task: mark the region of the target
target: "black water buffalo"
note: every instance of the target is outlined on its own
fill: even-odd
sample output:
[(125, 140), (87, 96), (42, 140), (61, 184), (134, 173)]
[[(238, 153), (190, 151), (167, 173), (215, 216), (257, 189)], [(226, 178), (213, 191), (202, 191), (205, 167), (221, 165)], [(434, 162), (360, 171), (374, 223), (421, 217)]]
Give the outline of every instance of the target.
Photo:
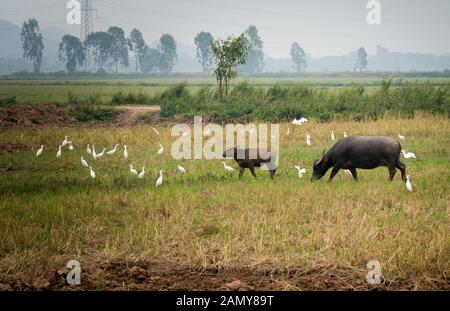
[(399, 142), (389, 137), (381, 136), (352, 136), (342, 139), (335, 144), (328, 152), (324, 152), (321, 158), (314, 162), (311, 181), (317, 180), (324, 176), (331, 167), (333, 168), (329, 179), (330, 182), (340, 169), (348, 169), (351, 173), (354, 179), (357, 180), (357, 174), (356, 169), (372, 169), (381, 166), (386, 166), (389, 170), (390, 178), (391, 182), (396, 173), (396, 167), (400, 170), (402, 175), (402, 179), (406, 182), (406, 166), (400, 160), (401, 146)]
[(241, 178), (246, 168), (250, 170), (252, 175), (256, 178), (256, 176), (254, 168), (257, 167), (266, 166), (270, 173), (270, 177), (272, 180), (276, 170), (275, 160), (276, 154), (273, 152), (269, 152), (266, 154), (261, 152), (257, 149), (249, 149), (229, 148), (223, 152), (223, 157), (231, 157), (238, 163), (240, 171), (239, 174), (239, 178)]

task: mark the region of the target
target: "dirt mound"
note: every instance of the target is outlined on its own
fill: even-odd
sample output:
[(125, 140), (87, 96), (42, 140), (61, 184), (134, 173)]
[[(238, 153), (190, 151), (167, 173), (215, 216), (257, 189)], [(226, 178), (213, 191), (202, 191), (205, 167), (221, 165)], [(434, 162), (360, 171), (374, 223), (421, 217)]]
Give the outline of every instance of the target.
[(22, 126), (24, 127), (56, 125), (58, 126), (75, 124), (76, 120), (72, 117), (67, 115), (63, 109), (51, 104), (39, 104), (34, 105), (30, 104), (16, 104), (8, 108), (0, 110), (0, 127), (7, 127)]

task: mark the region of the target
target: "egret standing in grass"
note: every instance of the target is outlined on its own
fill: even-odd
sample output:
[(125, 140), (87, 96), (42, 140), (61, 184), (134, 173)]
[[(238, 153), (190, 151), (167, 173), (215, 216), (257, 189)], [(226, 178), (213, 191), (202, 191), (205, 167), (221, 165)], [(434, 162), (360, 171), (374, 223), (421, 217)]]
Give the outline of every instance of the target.
[(90, 171), (90, 175), (94, 180), (96, 177), (96, 175), (91, 166), (89, 166)]
[(348, 137), (347, 133), (344, 131), (343, 136), (344, 138)]
[(88, 143), (86, 150), (86, 151), (88, 154), (92, 154), (92, 152), (89, 144)]
[(133, 165), (130, 165), (130, 173), (134, 175), (138, 175), (138, 173), (136, 169), (134, 169)]
[(405, 140), (405, 137), (403, 135), (399, 134), (398, 133), (398, 138), (401, 140)]
[(70, 151), (73, 151), (74, 149), (73, 145), (71, 143), (68, 148)]
[(103, 148), (102, 152), (96, 155), (96, 158), (100, 158), (104, 156), (106, 149), (107, 148)]
[(97, 155), (95, 149), (95, 145), (93, 145), (92, 148), (92, 155), (95, 160), (97, 157)]
[(124, 145), (124, 150), (123, 154), (126, 159), (128, 158), (128, 154), (127, 145)]
[(156, 182), (156, 187), (158, 187), (162, 185), (163, 183), (163, 170), (160, 170), (159, 173), (160, 175)]
[(57, 154), (56, 155), (57, 158), (60, 158), (62, 154), (62, 149), (61, 151), (62, 146), (60, 145), (59, 145)]
[(289, 136), (290, 134), (290, 129), (289, 126), (286, 132), (286, 136)]
[(64, 141), (63, 139), (62, 146), (68, 145), (66, 144), (70, 143), (68, 141), (68, 137), (66, 134)]
[(107, 152), (107, 155), (114, 155), (117, 150), (117, 149), (119, 145), (120, 144), (116, 144), (114, 148), (114, 149), (111, 150)]
[(223, 161), (222, 161), (224, 168), (227, 172), (231, 172), (234, 171), (234, 168), (230, 166), (229, 166)]
[(410, 159), (411, 158), (416, 159), (416, 155), (414, 153), (410, 152), (406, 152), (405, 150), (401, 150), (402, 153), (404, 158), (406, 159)]
[(312, 144), (311, 140), (311, 136), (307, 134), (306, 137), (306, 144), (310, 147)]
[(81, 163), (84, 167), (89, 168), (89, 164), (88, 163), (83, 157), (82, 155), (81, 157)]
[(302, 178), (305, 173), (306, 173), (306, 169), (305, 168), (301, 168), (299, 165), (295, 165), (297, 166), (293, 166), (297, 169), (298, 173), (298, 177), (301, 178)]
[(142, 167), (142, 169), (138, 176), (139, 179), (143, 179), (145, 174), (145, 167)]
[(163, 154), (164, 150), (164, 148), (162, 144), (160, 144), (160, 148), (157, 153), (159, 155)]
[(331, 140), (334, 141), (335, 141), (335, 135), (333, 130), (331, 133)]
[(186, 174), (186, 172), (185, 168), (180, 165), (178, 165), (178, 169), (180, 173), (185, 174)]
[(406, 181), (405, 185), (408, 191), (411, 192), (413, 191), (413, 188), (411, 183), (409, 179), (409, 175), (406, 176)]
[(42, 154), (44, 146), (45, 145), (41, 145), (40, 148), (41, 149), (38, 149), (36, 153), (36, 157), (38, 157)]

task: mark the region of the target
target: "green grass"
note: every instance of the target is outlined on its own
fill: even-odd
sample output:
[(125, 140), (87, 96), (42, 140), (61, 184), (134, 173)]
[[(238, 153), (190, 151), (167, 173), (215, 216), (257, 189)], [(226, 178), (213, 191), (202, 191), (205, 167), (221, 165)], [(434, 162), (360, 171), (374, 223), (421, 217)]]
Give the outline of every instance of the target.
[[(290, 126), (291, 136), (282, 135), (280, 166), (273, 182), (269, 179), (268, 172), (258, 171), (256, 181), (247, 171), (242, 180), (226, 175), (219, 160), (203, 161), (174, 161), (168, 153), (174, 138), (170, 136), (170, 126), (159, 126), (160, 136), (156, 136), (151, 127), (143, 126), (127, 128), (42, 128), (37, 130), (14, 128), (0, 131), (0, 144), (21, 143), (27, 148), (19, 153), (0, 154), (0, 194), (0, 275), (33, 275), (43, 270), (62, 268), (69, 259), (77, 259), (84, 263), (112, 260), (140, 259), (160, 262), (173, 261), (187, 266), (225, 268), (265, 265), (275, 268), (294, 267), (311, 268), (319, 267), (352, 269), (364, 278), (368, 261), (374, 259), (381, 261), (383, 275), (390, 282), (406, 281), (413, 288), (427, 288), (436, 281), (448, 279), (450, 257), (449, 222), (449, 167), (450, 124), (447, 118), (418, 116), (413, 119), (384, 119), (374, 122), (350, 122), (338, 121), (322, 124), (312, 121), (300, 127), (282, 124), (281, 134)], [(341, 171), (330, 185), (323, 180), (313, 183), (309, 181), (312, 163), (324, 149), (331, 147), (330, 135), (331, 129), (340, 137), (345, 130), (348, 134), (396, 136), (399, 132), (406, 136), (403, 148), (416, 152), (417, 161), (405, 160), (414, 188), (414, 193), (407, 192), (398, 173), (393, 183), (389, 182), (387, 168), (359, 172), (360, 181), (356, 183)], [(122, 147), (115, 156), (94, 160), (85, 153), (87, 143), (95, 143), (98, 152), (105, 146), (108, 151), (115, 143), (128, 144), (130, 156), (127, 161), (122, 155)], [(62, 159), (56, 159), (56, 146), (67, 134), (76, 147), (74, 151), (63, 150)], [(143, 181), (129, 174), (128, 165), (146, 166), (147, 175)], [(80, 165), (81, 154), (91, 163), (98, 177), (92, 181), (87, 170)], [(164, 170), (165, 186), (156, 189), (154, 185), (160, 168)], [(307, 176), (299, 180), (294, 167), (297, 163), (307, 168)], [(313, 137), (313, 148), (306, 147), (304, 141), (306, 131)], [(46, 145), (43, 155), (37, 159), (33, 154), (41, 143)], [(166, 156), (156, 156), (160, 141), (166, 148)], [(183, 176), (177, 172), (177, 164), (183, 165), (189, 172)]]

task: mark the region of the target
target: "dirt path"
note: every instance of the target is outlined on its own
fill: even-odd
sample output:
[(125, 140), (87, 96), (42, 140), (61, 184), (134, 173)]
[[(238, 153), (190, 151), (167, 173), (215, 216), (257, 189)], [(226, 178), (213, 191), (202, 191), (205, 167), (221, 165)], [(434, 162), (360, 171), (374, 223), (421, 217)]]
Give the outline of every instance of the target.
[(145, 113), (149, 113), (156, 116), (159, 112), (160, 111), (160, 107), (156, 105), (152, 105), (154, 106), (121, 106), (116, 109), (123, 111), (118, 117), (115, 122), (119, 126), (127, 126), (135, 124), (139, 115)]

